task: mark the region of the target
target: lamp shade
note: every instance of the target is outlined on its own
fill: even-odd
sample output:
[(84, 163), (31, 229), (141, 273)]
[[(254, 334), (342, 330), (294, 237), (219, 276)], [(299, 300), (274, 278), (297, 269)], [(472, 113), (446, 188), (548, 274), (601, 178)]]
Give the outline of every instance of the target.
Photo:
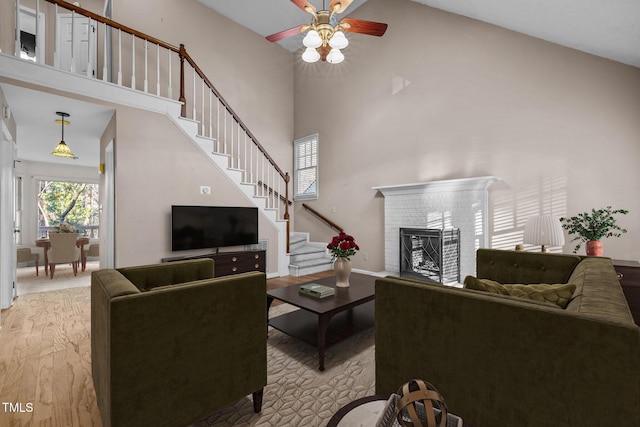
[(326, 61), (332, 64), (338, 64), (342, 62), (345, 58), (341, 51), (338, 49), (334, 48), (328, 53)]
[(306, 62), (311, 63), (317, 62), (320, 58), (320, 54), (318, 53), (316, 49), (308, 47), (302, 55), (302, 59)]
[(329, 41), (329, 45), (333, 48), (339, 49), (343, 49), (347, 47), (349, 43), (348, 39), (346, 37), (342, 31), (338, 31), (333, 34), (333, 35)]
[(308, 48), (314, 48), (314, 49), (322, 45), (322, 39), (319, 34), (316, 30), (310, 30), (304, 38), (303, 41), (303, 45)]
[(524, 232), (523, 241), (525, 244), (542, 245), (543, 250), (541, 251), (545, 252), (545, 246), (564, 245), (565, 241), (564, 236), (563, 229), (558, 217), (551, 215), (542, 215), (540, 216), (532, 216), (527, 219)]
[(69, 148), (64, 141), (60, 141), (60, 142), (56, 147), (51, 154), (58, 157), (73, 158), (75, 157), (73, 153)]

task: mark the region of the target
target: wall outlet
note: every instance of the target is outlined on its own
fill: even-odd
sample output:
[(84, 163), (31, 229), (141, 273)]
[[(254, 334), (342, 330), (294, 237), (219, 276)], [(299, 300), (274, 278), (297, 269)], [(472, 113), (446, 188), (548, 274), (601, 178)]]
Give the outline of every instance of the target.
[(368, 261), (368, 254), (367, 252), (363, 252), (363, 259), (364, 261)]
[(206, 195), (210, 195), (211, 193), (211, 187), (209, 186), (200, 186), (200, 194)]
[(333, 213), (336, 213), (336, 208), (334, 205), (331, 209), (332, 214)]

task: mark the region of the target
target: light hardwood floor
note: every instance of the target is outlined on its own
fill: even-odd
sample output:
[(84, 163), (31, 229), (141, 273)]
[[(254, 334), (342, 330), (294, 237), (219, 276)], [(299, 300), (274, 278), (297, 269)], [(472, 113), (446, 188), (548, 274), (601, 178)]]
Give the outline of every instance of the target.
[[(44, 426), (51, 427), (66, 426), (73, 427), (101, 426), (91, 374), (90, 331), (90, 296), (87, 287), (76, 288), (20, 295), (11, 308), (2, 311), (1, 316), (3, 324), (0, 330), (0, 426)], [(293, 285), (330, 276), (334, 273), (329, 271), (301, 277), (286, 276), (267, 280), (267, 289)]]

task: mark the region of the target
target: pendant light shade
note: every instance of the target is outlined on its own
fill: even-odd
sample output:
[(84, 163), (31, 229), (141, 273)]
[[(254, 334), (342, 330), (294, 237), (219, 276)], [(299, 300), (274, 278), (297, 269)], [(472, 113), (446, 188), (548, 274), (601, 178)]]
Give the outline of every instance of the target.
[(70, 158), (74, 158), (75, 157), (73, 153), (69, 148), (64, 141), (60, 141), (60, 142), (53, 151), (52, 155), (60, 157)]
[(61, 140), (52, 152), (51, 154), (58, 157), (69, 158), (75, 159), (76, 157), (67, 145), (64, 140), (64, 125), (69, 123), (64, 119), (70, 116), (68, 113), (60, 112), (55, 113), (62, 118), (57, 121), (61, 122), (61, 133), (62, 135)]

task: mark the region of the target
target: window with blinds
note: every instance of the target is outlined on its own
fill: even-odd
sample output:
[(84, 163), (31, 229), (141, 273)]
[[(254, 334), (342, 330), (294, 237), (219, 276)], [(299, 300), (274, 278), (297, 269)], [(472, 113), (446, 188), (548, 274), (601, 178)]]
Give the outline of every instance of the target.
[(309, 200), (318, 198), (318, 134), (314, 134), (294, 141), (294, 200)]

